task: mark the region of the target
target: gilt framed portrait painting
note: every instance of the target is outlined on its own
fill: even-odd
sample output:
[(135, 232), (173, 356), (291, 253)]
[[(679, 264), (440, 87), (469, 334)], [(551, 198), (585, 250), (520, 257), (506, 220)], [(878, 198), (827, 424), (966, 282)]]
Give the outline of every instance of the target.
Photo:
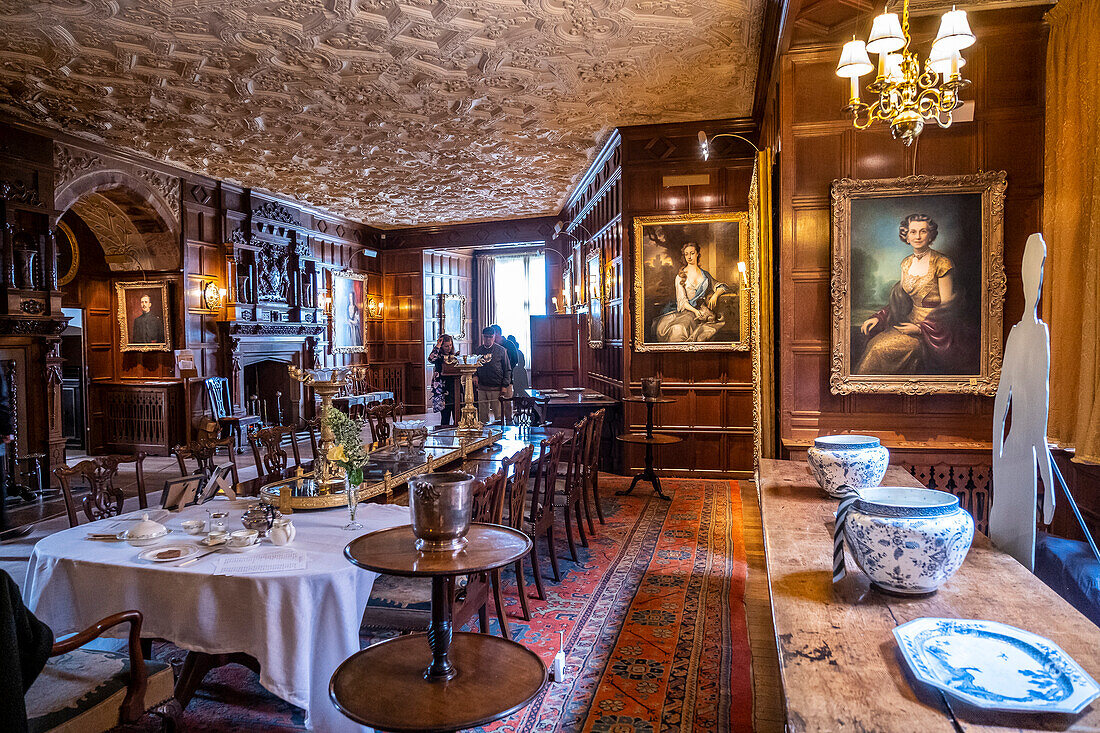
[(833, 347), (830, 385), (832, 393), (892, 393), (915, 394), (946, 393), (995, 394), (1001, 366), (1003, 300), (1006, 282), (1003, 267), (1003, 213), (1006, 176), (1002, 171), (955, 176), (914, 176), (897, 179), (867, 180), (840, 179), (832, 185), (832, 295)]
[(590, 348), (602, 348), (604, 344), (603, 305), (602, 249), (597, 245), (586, 257), (586, 271), (588, 303), (588, 344)]
[(349, 353), (362, 353), (367, 351), (365, 331), (366, 327), (366, 276), (355, 272), (329, 270), (328, 283), (330, 299), (329, 330), (328, 334), (331, 354)]
[(635, 328), (634, 349), (644, 351), (749, 350), (748, 296), (743, 287), (738, 264), (749, 259), (748, 213), (724, 214), (634, 218), (634, 253), (635, 263), (634, 294)]
[(171, 325), (169, 309), (168, 283), (163, 281), (133, 281), (129, 282), (116, 282), (117, 306), (117, 315), (120, 331), (119, 351), (128, 352), (171, 351)]

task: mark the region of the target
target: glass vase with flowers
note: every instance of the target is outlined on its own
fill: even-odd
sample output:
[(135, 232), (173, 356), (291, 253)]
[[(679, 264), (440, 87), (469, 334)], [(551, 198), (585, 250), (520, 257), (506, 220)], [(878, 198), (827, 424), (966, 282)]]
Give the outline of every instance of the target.
[(364, 479), (364, 469), (369, 462), (368, 452), (362, 441), (362, 434), (366, 422), (354, 420), (345, 413), (334, 407), (328, 407), (324, 417), (334, 437), (334, 443), (328, 450), (325, 457), (328, 462), (337, 465), (345, 471), (345, 486), (350, 517), (350, 522), (342, 528), (350, 531), (362, 529), (363, 525), (355, 520), (359, 488)]

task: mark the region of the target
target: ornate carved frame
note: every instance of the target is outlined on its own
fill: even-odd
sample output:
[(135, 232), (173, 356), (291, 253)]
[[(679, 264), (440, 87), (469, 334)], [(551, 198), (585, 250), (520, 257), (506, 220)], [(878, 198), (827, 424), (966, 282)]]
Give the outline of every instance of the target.
[[(440, 333), (448, 333), (455, 339), (461, 340), (467, 337), (466, 329), (467, 313), (467, 301), (466, 296), (455, 294), (440, 294)], [(446, 305), (448, 301), (458, 301), (460, 305), (460, 322), (458, 331), (455, 333), (450, 333), (446, 328)]]
[[(326, 313), (328, 326), (327, 330), (329, 349), (330, 354), (357, 353), (365, 353), (369, 350), (367, 345), (366, 286), (367, 275), (349, 270), (335, 271), (331, 269), (327, 271), (328, 275), (327, 285), (329, 293), (329, 301)], [(335, 343), (336, 309), (334, 290), (336, 278), (341, 278), (349, 280), (356, 280), (364, 282), (362, 297), (359, 303), (361, 322), (362, 347), (337, 347)]]
[[(588, 344), (590, 348), (602, 348), (604, 344), (603, 303), (603, 270), (602, 247), (597, 243), (586, 257), (583, 274), (586, 284), (588, 303)], [(596, 276), (594, 279), (592, 271), (593, 263), (596, 269)], [(599, 319), (595, 318), (593, 314), (599, 312)]]
[(645, 341), (644, 305), (644, 268), (642, 252), (645, 227), (658, 225), (717, 222), (738, 222), (740, 256), (745, 258), (750, 271), (756, 272), (757, 254), (751, 245), (752, 239), (752, 226), (748, 212), (733, 212), (718, 214), (694, 214), (670, 216), (635, 217), (633, 222), (634, 240), (634, 279), (633, 283), (634, 339), (633, 347), (635, 351), (749, 351), (751, 338), (749, 311), (751, 288), (744, 287), (744, 283), (738, 283), (739, 301), (739, 340), (735, 342), (706, 342), (660, 343)]
[[(70, 266), (67, 272), (63, 273), (58, 272), (58, 287), (62, 287), (66, 285), (74, 279), (79, 268), (80, 260), (80, 250), (75, 235), (69, 226), (64, 222), (58, 220), (57, 227), (60, 231), (61, 235), (58, 239), (66, 242), (71, 254)], [(60, 249), (60, 240), (58, 243)]]
[[(950, 176), (911, 176), (903, 178), (866, 180), (840, 179), (833, 182), (831, 193), (832, 207), (833, 264), (831, 286), (832, 310), (832, 351), (830, 389), (833, 394), (868, 393), (895, 393), (911, 395), (949, 393), (994, 395), (999, 381), (1003, 351), (1003, 302), (1006, 286), (1003, 264), (1003, 222), (1006, 173), (1002, 171)], [(980, 353), (982, 360), (980, 373), (972, 375), (851, 375), (851, 307), (850, 299), (851, 203), (854, 198), (884, 198), (925, 194), (957, 194), (962, 193), (981, 193), (983, 291)]]
[[(169, 298), (168, 281), (131, 281), (129, 282), (115, 282), (117, 301), (117, 318), (120, 330), (119, 351), (125, 351), (150, 352), (155, 351), (172, 351), (172, 323), (171, 302)], [(126, 290), (160, 289), (165, 333), (165, 342), (156, 344), (131, 344), (129, 338), (129, 324), (126, 312)]]

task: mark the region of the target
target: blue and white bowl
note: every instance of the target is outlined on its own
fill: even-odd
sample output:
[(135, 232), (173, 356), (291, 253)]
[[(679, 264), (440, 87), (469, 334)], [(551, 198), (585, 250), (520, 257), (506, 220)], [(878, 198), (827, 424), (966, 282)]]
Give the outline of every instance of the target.
[(897, 594), (925, 594), (933, 592), (957, 571), (968, 552), (973, 538), (974, 524), (970, 515), (960, 507), (957, 497), (946, 492), (915, 488), (882, 487), (862, 490), (847, 514), (844, 525), (845, 540), (858, 565), (878, 589)]
[(868, 488), (878, 486), (884, 477), (889, 462), (889, 452), (876, 437), (863, 435), (832, 435), (815, 438), (814, 445), (808, 451), (808, 460), (815, 479), (829, 495), (839, 499), (839, 487), (846, 485), (856, 489)]

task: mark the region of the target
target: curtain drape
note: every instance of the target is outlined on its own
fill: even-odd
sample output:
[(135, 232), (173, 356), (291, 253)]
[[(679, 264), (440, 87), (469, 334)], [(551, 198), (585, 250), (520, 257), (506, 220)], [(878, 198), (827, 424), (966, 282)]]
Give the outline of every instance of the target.
[(495, 257), (488, 255), (477, 255), (475, 259), (476, 269), (476, 295), (477, 319), (472, 337), (473, 343), (477, 344), (480, 337), (481, 329), (494, 323), (496, 318), (495, 304), (496, 300), (495, 291)]
[(1064, 446), (1076, 448), (1076, 459), (1100, 463), (1100, 239), (1096, 239), (1100, 215), (1100, 2), (1094, 0), (1063, 0), (1046, 15), (1051, 27), (1046, 57), (1045, 156), (1043, 232), (1048, 248), (1045, 275), (1043, 314), (1051, 333), (1051, 355), (1049, 437)]

